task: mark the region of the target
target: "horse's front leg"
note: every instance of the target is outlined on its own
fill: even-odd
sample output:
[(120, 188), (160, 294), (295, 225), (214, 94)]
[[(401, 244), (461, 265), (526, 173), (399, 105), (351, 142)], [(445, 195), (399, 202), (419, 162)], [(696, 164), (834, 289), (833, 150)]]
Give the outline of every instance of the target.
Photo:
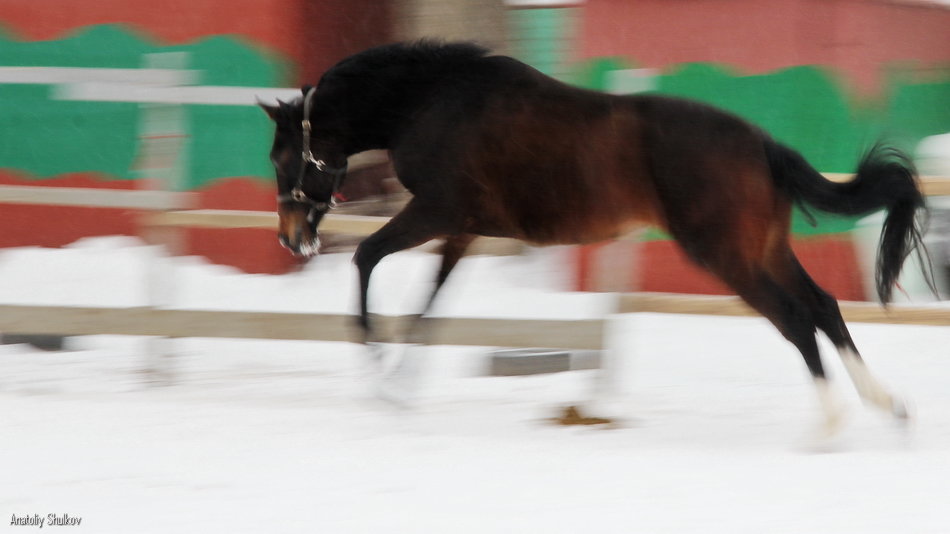
[(361, 342), (365, 344), (379, 341), (369, 316), (368, 305), (368, 294), (370, 279), (375, 266), (387, 255), (420, 245), (430, 240), (450, 233), (446, 224), (441, 222), (414, 199), (408, 204), (404, 210), (395, 216), (380, 229), (365, 239), (357, 248), (354, 259), (359, 275), (359, 313), (356, 322), (361, 334)]

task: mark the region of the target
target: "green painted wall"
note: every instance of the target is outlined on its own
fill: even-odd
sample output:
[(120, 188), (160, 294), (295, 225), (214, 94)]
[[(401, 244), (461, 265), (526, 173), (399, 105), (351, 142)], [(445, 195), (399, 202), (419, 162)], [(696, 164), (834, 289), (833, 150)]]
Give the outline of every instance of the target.
[[(74, 172), (97, 172), (114, 179), (132, 179), (138, 177), (133, 166), (137, 154), (140, 112), (138, 104), (63, 101), (51, 99), (53, 87), (49, 85), (0, 85), (0, 123), (8, 126), (0, 130), (0, 168), (12, 169), (39, 178)], [(165, 46), (156, 44), (120, 26), (105, 25), (88, 28), (70, 37), (55, 41), (19, 42), (0, 34), (0, 66), (41, 66), (135, 68), (143, 66), (144, 54), (160, 52), (188, 52), (188, 68), (203, 72), (198, 83), (204, 85), (257, 86), (283, 86), (287, 81), (288, 63), (231, 37), (216, 36), (185, 45)], [(195, 189), (217, 178), (240, 176), (259, 176), (269, 180), (273, 173), (266, 155), (273, 131), (266, 117), (255, 107), (189, 105), (184, 107), (189, 136), (187, 171), (184, 188)]]
[(575, 24), (581, 8), (558, 8), (549, 8), (513, 9), (509, 11), (508, 23), (510, 31), (512, 54), (519, 59), (531, 65), (548, 75), (561, 78), (565, 75), (568, 68), (568, 58), (575, 31)]
[[(945, 72), (942, 79), (920, 82), (896, 72), (892, 75), (884, 97), (876, 101), (863, 101), (847, 95), (834, 74), (820, 67), (803, 66), (760, 75), (743, 75), (718, 65), (702, 64), (685, 64), (671, 71), (657, 74), (652, 84), (657, 92), (701, 100), (733, 112), (764, 128), (779, 140), (798, 150), (818, 169), (824, 172), (853, 172), (863, 151), (879, 139), (885, 139), (911, 153), (923, 137), (950, 132), (950, 68)], [(618, 58), (602, 58), (575, 66), (572, 79), (576, 84), (597, 90), (609, 90), (609, 71), (633, 68), (630, 63)], [(797, 212), (793, 221), (793, 229), (797, 234), (835, 233), (851, 230), (857, 219), (818, 213), (819, 225), (814, 228)]]

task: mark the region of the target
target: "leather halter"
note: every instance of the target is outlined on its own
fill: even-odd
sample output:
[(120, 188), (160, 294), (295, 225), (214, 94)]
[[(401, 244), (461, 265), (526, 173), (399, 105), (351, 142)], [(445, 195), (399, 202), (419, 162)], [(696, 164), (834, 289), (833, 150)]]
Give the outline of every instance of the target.
[[(309, 118), (312, 105), (312, 97), (317, 88), (311, 87), (304, 97), (303, 108), (303, 118), (301, 122), (302, 134), (302, 164), (295, 185), (289, 194), (279, 195), (277, 199), (280, 202), (294, 201), (300, 203), (310, 204), (316, 210), (324, 212), (336, 207), (341, 184), (347, 170), (346, 162), (342, 167), (333, 167), (329, 165), (322, 159), (318, 159), (313, 155), (311, 144), (312, 127)], [(330, 196), (326, 201), (315, 200), (306, 194), (302, 188), (308, 165), (313, 165), (316, 170), (333, 176), (333, 183)]]

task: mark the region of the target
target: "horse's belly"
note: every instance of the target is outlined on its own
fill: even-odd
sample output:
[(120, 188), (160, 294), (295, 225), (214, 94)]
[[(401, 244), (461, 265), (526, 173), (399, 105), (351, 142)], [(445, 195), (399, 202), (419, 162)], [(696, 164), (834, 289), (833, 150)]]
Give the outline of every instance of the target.
[(596, 195), (582, 194), (538, 197), (540, 195), (506, 195), (503, 200), (491, 199), (481, 202), (474, 211), (479, 222), (478, 227), (488, 235), (515, 238), (541, 245), (570, 244), (584, 244), (616, 239), (649, 226), (663, 226), (654, 198), (648, 191), (613, 190), (606, 188)]
[(584, 227), (582, 232), (577, 233), (572, 240), (573, 243), (583, 244), (603, 241), (629, 238), (631, 236), (641, 234), (647, 228), (651, 226), (651, 222), (637, 218), (631, 218), (620, 220), (593, 221)]
[(522, 228), (507, 237), (515, 237), (536, 245), (553, 245), (586, 244), (619, 239), (633, 239), (655, 223), (640, 217), (631, 217), (622, 219), (592, 218), (587, 220), (565, 221), (543, 228), (530, 227)]

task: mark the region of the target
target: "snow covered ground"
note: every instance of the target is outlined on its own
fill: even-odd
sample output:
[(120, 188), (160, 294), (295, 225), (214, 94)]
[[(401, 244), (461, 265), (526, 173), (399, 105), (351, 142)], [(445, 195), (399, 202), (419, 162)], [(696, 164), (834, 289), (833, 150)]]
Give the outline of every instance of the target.
[[(852, 324), (852, 332), (872, 370), (887, 384), (911, 399), (917, 415), (910, 429), (861, 406), (831, 348), (825, 343), (826, 363), (851, 411), (847, 426), (836, 440), (817, 450), (809, 436), (820, 418), (813, 388), (798, 354), (762, 319), (636, 314), (614, 319), (613, 338), (626, 354), (624, 418), (613, 428), (556, 426), (548, 421), (561, 407), (591, 398), (595, 371), (512, 378), (483, 377), (488, 348), (414, 348), (413, 357), (424, 364), (415, 410), (398, 410), (374, 398), (361, 348), (350, 344), (194, 339), (175, 342), (175, 385), (153, 386), (144, 374), (146, 339), (99, 336), (73, 338), (65, 352), (46, 353), (20, 345), (0, 346), (0, 531), (24, 531), (10, 524), (16, 517), (57, 515), (83, 519), (73, 532), (98, 532), (557, 533), (950, 533), (950, 328)], [(89, 239), (63, 250), (24, 249), (0, 251), (0, 302), (90, 305), (142, 305), (149, 299), (145, 281), (152, 252), (130, 239)], [(162, 293), (169, 304), (179, 307), (339, 312), (353, 310), (354, 273), (347, 257), (326, 255), (302, 272), (283, 276), (248, 276), (192, 258), (174, 260), (173, 288)], [(610, 296), (569, 294), (562, 273), (552, 268), (556, 248), (525, 257), (465, 259), (448, 285), (439, 313), (477, 316), (596, 317), (610, 308)], [(373, 283), (376, 311), (407, 314), (418, 309), (435, 265), (434, 257), (408, 252), (385, 259)]]

